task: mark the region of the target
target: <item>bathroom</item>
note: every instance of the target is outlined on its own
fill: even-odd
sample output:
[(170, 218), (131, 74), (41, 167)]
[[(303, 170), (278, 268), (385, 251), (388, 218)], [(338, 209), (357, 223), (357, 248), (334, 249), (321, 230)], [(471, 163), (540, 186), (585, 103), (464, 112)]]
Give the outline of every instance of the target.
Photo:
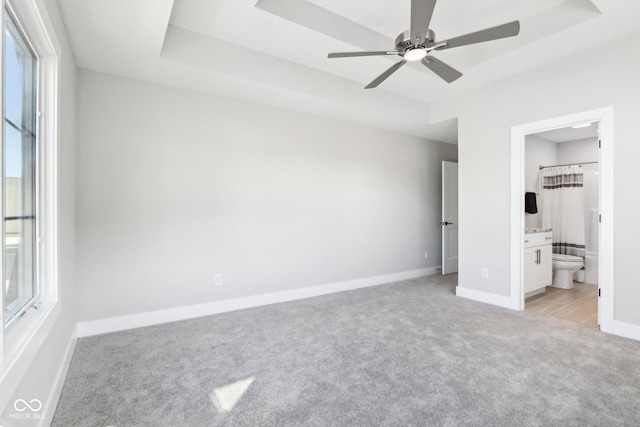
[[(548, 247), (541, 246), (532, 261), (537, 269), (546, 268), (543, 277), (538, 274), (537, 285), (525, 289), (525, 309), (597, 326), (599, 202), (599, 146), (598, 123), (594, 122), (528, 135), (525, 140), (525, 229), (525, 255), (530, 241), (546, 236)], [(583, 185), (570, 184), (565, 187), (582, 187), (550, 190), (550, 186), (544, 185), (544, 191), (540, 182), (548, 183), (558, 175), (574, 174)], [(546, 234), (542, 233), (551, 227), (552, 219), (556, 225), (561, 215), (565, 224), (562, 232), (557, 231), (559, 227)], [(560, 212), (545, 211), (545, 199), (548, 204), (564, 205)], [(567, 222), (574, 230), (570, 230), (570, 237), (566, 235)], [(525, 260), (525, 285), (527, 280), (527, 266)], [(549, 262), (542, 263), (542, 253)]]

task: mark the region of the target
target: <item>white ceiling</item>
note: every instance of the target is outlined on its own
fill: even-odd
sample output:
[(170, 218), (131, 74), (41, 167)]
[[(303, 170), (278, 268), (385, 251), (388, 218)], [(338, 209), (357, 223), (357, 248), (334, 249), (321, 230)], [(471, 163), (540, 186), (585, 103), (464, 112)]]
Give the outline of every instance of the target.
[(537, 133), (534, 135), (547, 141), (559, 143), (595, 138), (599, 137), (599, 126), (597, 122), (593, 122), (590, 126), (577, 128), (569, 127), (561, 128)]
[(457, 143), (456, 118), (439, 124), (429, 123), (429, 104), (457, 93), (629, 35), (638, 31), (637, 18), (640, 14), (640, 3), (636, 0), (441, 0), (437, 3), (431, 26), (439, 40), (475, 31), (517, 19), (521, 20), (522, 28), (518, 37), (438, 52), (434, 55), (463, 72), (465, 76), (449, 85), (419, 64), (409, 63), (374, 90), (363, 90), (364, 86), (390, 66), (398, 57), (326, 58), (328, 52), (393, 49), (395, 36), (409, 27), (410, 0), (370, 0), (365, 3), (340, 0), (59, 0), (72, 47), (78, 66), (91, 70), (329, 117), (452, 143)]

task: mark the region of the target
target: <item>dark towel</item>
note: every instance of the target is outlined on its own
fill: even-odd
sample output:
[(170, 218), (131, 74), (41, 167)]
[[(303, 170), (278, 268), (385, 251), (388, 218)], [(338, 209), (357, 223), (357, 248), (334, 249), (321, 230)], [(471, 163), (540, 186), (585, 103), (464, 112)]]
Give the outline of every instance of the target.
[(525, 212), (527, 213), (534, 214), (538, 213), (537, 206), (536, 198), (536, 194), (532, 192), (526, 192), (525, 195)]

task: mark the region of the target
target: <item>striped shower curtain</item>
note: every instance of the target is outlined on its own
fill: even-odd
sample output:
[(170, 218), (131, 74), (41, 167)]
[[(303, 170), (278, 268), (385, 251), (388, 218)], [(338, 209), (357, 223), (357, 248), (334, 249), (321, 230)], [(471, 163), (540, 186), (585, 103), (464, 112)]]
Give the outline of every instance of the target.
[(564, 166), (562, 167), (546, 168), (540, 171), (540, 181), (542, 185), (542, 223), (544, 228), (551, 228), (553, 237), (553, 253), (572, 255), (582, 257), (584, 262), (585, 250), (584, 204), (584, 184), (582, 166)]

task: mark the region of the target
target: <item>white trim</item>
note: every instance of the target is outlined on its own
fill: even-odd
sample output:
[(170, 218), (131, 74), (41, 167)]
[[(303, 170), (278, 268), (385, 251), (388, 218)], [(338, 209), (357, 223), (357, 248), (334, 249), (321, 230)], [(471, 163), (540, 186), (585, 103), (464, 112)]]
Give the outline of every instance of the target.
[(46, 418), (40, 419), (38, 426), (50, 426), (59, 401), (71, 361), (77, 342), (77, 328), (74, 328), (67, 350), (62, 360), (59, 368), (52, 388), (45, 402), (43, 402), (43, 412), (47, 414)]
[(379, 285), (404, 280), (437, 274), (440, 266), (389, 274), (321, 285), (285, 291), (218, 301), (207, 303), (116, 317), (78, 323), (78, 336), (83, 337), (124, 330), (159, 324), (211, 315), (221, 313), (301, 299)]
[(499, 295), (491, 293), (463, 287), (459, 285), (456, 288), (456, 296), (472, 300), (505, 308), (517, 310), (517, 308), (513, 305), (513, 301), (511, 297)]
[(614, 320), (612, 324), (612, 329), (611, 333), (620, 336), (640, 341), (640, 325), (637, 325), (615, 320)]
[(599, 232), (598, 275), (599, 287), (602, 293), (599, 305), (599, 317), (601, 331), (608, 332), (612, 331), (615, 316), (614, 311), (614, 294), (615, 290), (614, 273), (614, 151), (614, 128), (613, 107), (602, 110), (600, 120), (600, 136), (602, 143), (602, 147), (600, 151), (600, 171), (599, 208), (602, 219)]
[(600, 212), (602, 216), (600, 227), (599, 250), (599, 287), (602, 292), (599, 307), (600, 326), (602, 331), (615, 333), (613, 324), (614, 320), (614, 219), (613, 124), (613, 107), (603, 108), (512, 127), (511, 132), (511, 294), (512, 306), (518, 310), (524, 310), (524, 296), (522, 291), (523, 273), (524, 205), (524, 141), (526, 135), (548, 130), (562, 128), (585, 122), (600, 122), (600, 137), (602, 144), (600, 151)]

